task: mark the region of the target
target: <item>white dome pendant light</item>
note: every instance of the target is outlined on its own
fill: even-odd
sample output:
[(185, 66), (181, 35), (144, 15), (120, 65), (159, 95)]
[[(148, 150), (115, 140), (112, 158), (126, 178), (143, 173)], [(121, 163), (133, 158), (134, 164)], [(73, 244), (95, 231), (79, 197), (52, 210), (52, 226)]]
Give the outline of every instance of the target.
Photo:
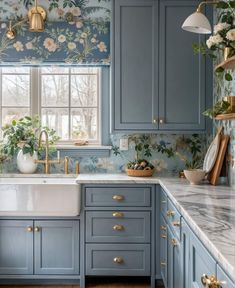
[(209, 34), (212, 32), (211, 25), (208, 19), (202, 12), (202, 6), (207, 4), (211, 4), (214, 5), (219, 3), (219, 1), (204, 1), (200, 3), (197, 9), (194, 13), (187, 17), (182, 26), (182, 29), (186, 31), (195, 33), (200, 34)]

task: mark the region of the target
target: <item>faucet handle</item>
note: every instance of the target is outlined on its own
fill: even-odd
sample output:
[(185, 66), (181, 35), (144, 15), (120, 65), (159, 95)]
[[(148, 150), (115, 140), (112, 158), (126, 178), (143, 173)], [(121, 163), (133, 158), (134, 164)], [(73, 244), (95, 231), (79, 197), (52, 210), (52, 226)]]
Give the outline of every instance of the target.
[(76, 161), (75, 172), (77, 174), (81, 173), (80, 172), (80, 166), (79, 161)]
[(69, 166), (68, 168), (69, 162), (69, 158), (70, 157), (66, 156), (64, 158), (64, 172), (65, 174), (69, 174)]

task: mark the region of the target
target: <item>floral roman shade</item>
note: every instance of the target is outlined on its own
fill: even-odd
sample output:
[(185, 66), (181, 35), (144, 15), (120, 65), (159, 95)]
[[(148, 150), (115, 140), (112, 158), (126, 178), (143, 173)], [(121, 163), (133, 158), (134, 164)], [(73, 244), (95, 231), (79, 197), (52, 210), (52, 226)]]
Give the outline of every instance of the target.
[[(47, 18), (44, 32), (38, 33), (33, 33), (28, 30), (28, 24), (26, 21), (18, 25), (14, 25), (26, 17), (28, 9), (34, 5), (34, 0), (2, 0), (3, 5), (0, 6), (0, 65), (43, 65), (65, 64), (104, 65), (109, 65), (110, 61), (110, 0), (38, 0), (38, 5), (43, 7), (47, 12)], [(9, 19), (11, 19), (17, 35), (15, 39), (9, 40), (6, 36), (6, 31), (9, 24)]]

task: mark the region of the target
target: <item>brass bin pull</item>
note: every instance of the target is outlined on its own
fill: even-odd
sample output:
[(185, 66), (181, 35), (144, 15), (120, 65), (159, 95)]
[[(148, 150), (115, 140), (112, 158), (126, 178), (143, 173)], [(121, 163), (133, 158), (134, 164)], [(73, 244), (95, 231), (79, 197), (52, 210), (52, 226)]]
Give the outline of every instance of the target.
[(203, 274), (201, 278), (201, 282), (204, 287), (209, 288), (218, 288), (222, 287), (220, 286), (221, 282), (217, 280), (215, 276), (213, 275), (209, 277), (208, 275), (204, 274)]
[(114, 263), (120, 264), (124, 262), (124, 259), (121, 257), (114, 257), (113, 260)]
[(113, 228), (113, 230), (117, 231), (121, 231), (124, 230), (124, 226), (122, 225), (114, 225)]
[(173, 217), (175, 214), (176, 213), (172, 210), (168, 210), (167, 213), (168, 218), (169, 217)]
[(118, 201), (123, 201), (125, 197), (122, 195), (113, 195), (112, 199)]
[(124, 217), (124, 213), (122, 212), (115, 212), (111, 215), (116, 218), (120, 218)]
[(160, 228), (160, 230), (165, 231), (167, 230), (167, 227), (163, 225), (161, 225)]
[(167, 237), (167, 236), (162, 234), (161, 237), (162, 238), (166, 239)]
[(33, 228), (30, 226), (27, 227), (27, 232), (33, 232)]
[(160, 265), (162, 266), (166, 266), (166, 262), (161, 262)]
[(177, 240), (173, 238), (171, 239), (171, 243), (174, 247), (178, 245)]
[(35, 232), (39, 232), (40, 230), (40, 228), (36, 226), (34, 230)]
[(180, 227), (180, 221), (174, 221), (172, 222), (173, 226), (178, 227)]

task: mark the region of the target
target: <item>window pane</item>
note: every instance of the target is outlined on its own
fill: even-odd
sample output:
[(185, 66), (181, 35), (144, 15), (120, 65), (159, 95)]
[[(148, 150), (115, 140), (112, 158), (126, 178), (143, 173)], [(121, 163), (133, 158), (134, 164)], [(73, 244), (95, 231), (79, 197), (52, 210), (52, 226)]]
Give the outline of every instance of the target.
[(30, 109), (28, 108), (21, 108), (15, 107), (17, 108), (3, 108), (2, 111), (2, 125), (4, 125), (10, 123), (11, 123), (12, 120), (21, 118), (22, 117), (30, 115)]
[(52, 129), (56, 130), (57, 133), (61, 140), (68, 140), (69, 138), (69, 110), (65, 108), (55, 108), (51, 109), (47, 108), (49, 109), (42, 109), (41, 117), (42, 123), (43, 126), (47, 126)]
[(53, 66), (55, 67), (42, 67), (41, 70), (42, 75), (43, 73), (48, 74), (65, 74), (69, 73), (69, 68), (61, 67)]
[(69, 77), (64, 75), (42, 75), (42, 106), (46, 107), (51, 106), (55, 106), (59, 107), (68, 106), (69, 100)]
[(28, 67), (3, 67), (2, 69), (2, 73), (6, 73), (19, 74), (29, 74), (30, 70), (30, 68)]
[(5, 106), (29, 106), (30, 104), (30, 95), (29, 97), (30, 92), (29, 77), (28, 75), (2, 75), (2, 105)]
[(87, 107), (97, 106), (97, 88), (98, 90), (97, 83), (97, 76), (95, 75), (72, 75), (71, 78), (71, 104), (72, 106)]
[(71, 114), (71, 122), (72, 128), (71, 126), (72, 139), (85, 139), (96, 140), (98, 135), (97, 130), (97, 109), (93, 108), (75, 108), (77, 109), (72, 109)]
[(99, 70), (99, 68), (89, 67), (72, 67), (71, 69), (71, 73), (74, 74), (97, 74)]

